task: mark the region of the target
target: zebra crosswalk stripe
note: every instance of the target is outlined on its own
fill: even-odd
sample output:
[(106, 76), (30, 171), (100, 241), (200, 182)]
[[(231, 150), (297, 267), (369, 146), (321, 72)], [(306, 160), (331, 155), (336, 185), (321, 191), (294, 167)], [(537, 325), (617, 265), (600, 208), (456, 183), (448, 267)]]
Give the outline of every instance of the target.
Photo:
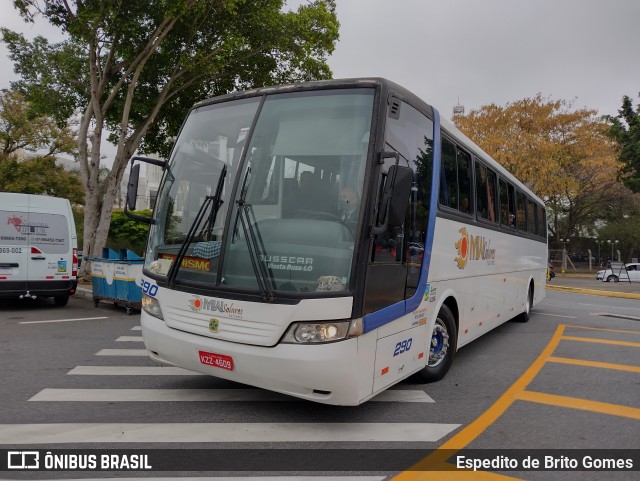
[(96, 353), (96, 356), (139, 356), (148, 357), (148, 353), (146, 349), (103, 349)]
[(436, 442), (461, 425), (457, 424), (414, 423), (54, 423), (50, 424), (0, 424), (0, 444), (19, 445), (34, 444), (89, 443), (151, 443), (160, 440), (171, 440), (171, 443), (227, 443), (236, 442), (249, 443), (272, 442)]
[[(189, 401), (227, 402), (232, 401), (295, 401), (299, 399), (266, 390), (249, 388), (243, 389), (59, 389), (47, 388), (32, 397), (29, 401), (41, 402), (148, 402)], [(425, 392), (417, 390), (387, 390), (370, 400), (369, 402), (400, 402), (425, 403), (434, 402)]]

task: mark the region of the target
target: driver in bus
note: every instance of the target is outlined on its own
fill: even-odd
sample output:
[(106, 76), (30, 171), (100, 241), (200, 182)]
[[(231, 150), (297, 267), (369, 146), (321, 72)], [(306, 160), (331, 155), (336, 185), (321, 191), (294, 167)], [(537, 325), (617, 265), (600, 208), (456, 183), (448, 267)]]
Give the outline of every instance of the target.
[(346, 186), (342, 188), (339, 196), (340, 202), (341, 220), (348, 225), (351, 223), (355, 224), (357, 221), (359, 206), (359, 198), (352, 186)]

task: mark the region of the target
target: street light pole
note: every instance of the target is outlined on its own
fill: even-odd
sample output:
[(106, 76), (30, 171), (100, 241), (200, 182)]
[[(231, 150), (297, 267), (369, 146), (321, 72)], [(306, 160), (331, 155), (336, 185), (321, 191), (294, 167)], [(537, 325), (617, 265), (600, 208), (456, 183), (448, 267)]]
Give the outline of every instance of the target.
[(607, 244), (608, 242), (611, 246), (611, 262), (614, 262), (614, 244), (618, 244), (620, 242), (617, 240), (607, 240)]

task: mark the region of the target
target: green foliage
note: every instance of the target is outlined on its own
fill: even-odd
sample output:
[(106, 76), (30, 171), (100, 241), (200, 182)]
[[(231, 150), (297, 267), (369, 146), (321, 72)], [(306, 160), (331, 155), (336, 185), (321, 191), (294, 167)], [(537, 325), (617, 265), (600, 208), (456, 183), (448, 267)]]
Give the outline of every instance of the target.
[(30, 41), (21, 35), (6, 29), (0, 31), (21, 80), (12, 84), (40, 108), (59, 119), (67, 119), (75, 109), (84, 109), (90, 102), (90, 55), (95, 54), (103, 92), (101, 102), (110, 99), (110, 105), (101, 113), (113, 134), (110, 140), (116, 143), (122, 129), (131, 133), (140, 125), (151, 120), (152, 126), (142, 141), (141, 150), (167, 156), (172, 138), (178, 131), (187, 110), (196, 102), (204, 98), (241, 89), (289, 82), (330, 78), (331, 72), (326, 62), (327, 57), (333, 50), (339, 34), (334, 0), (314, 0), (300, 6), (297, 11), (284, 12), (284, 0), (129, 0), (81, 1), (51, 0), (14, 0), (14, 5), (27, 20), (39, 9), (51, 24), (58, 26), (69, 35), (69, 40), (51, 45), (42, 36)]
[(15, 158), (0, 154), (0, 191), (55, 196), (69, 199), (72, 204), (84, 204), (84, 191), (78, 177), (71, 173), (67, 172), (60, 166), (55, 163), (55, 158), (50, 156), (39, 156), (20, 162)]
[(83, 250), (83, 243), (84, 221), (84, 210), (82, 206), (74, 205), (73, 204), (72, 209), (76, 231), (78, 246), (78, 250)]
[[(126, 216), (122, 210), (114, 210), (111, 215), (111, 221), (108, 238), (108, 246), (115, 249), (126, 248), (132, 250), (142, 256), (145, 247), (149, 229), (149, 225), (134, 220)], [(141, 210), (139, 211), (134, 211), (135, 214), (146, 217), (151, 217), (152, 213), (151, 210)]]
[(51, 155), (58, 153), (74, 154), (77, 149), (77, 139), (68, 125), (54, 121), (51, 117), (44, 115), (32, 104), (26, 101), (24, 96), (15, 91), (2, 91), (0, 95), (0, 152), (7, 155), (21, 149), (35, 152), (45, 150)]
[(635, 192), (640, 192), (640, 103), (636, 107), (634, 112), (632, 101), (629, 97), (625, 95), (622, 100), (622, 106), (619, 111), (619, 115), (615, 117), (607, 117), (611, 124), (610, 134), (617, 142), (620, 149), (619, 160), (624, 166), (624, 172), (626, 176), (624, 179), (625, 185)]
[[(622, 255), (622, 260), (629, 263), (633, 257), (640, 258), (640, 216), (627, 216), (611, 222), (599, 232), (599, 239), (619, 240), (619, 249)], [(610, 245), (603, 246), (602, 255), (610, 255), (610, 251), (607, 251)]]

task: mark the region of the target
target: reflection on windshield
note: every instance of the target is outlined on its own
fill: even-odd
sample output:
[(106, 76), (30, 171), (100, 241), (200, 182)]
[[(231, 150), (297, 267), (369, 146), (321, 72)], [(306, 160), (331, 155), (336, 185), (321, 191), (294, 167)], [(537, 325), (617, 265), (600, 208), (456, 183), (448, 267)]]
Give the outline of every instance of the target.
[[(222, 195), (223, 204), (214, 226), (201, 229), (188, 244), (176, 280), (252, 291), (337, 292), (348, 290), (356, 235), (358, 231), (363, 180), (365, 171), (373, 105), (373, 89), (344, 89), (272, 95), (266, 98), (253, 131), (249, 132), (259, 101), (254, 99), (212, 105), (191, 114), (184, 127), (172, 165), (173, 179), (166, 178), (158, 197), (157, 220), (150, 237), (147, 268), (159, 275), (166, 275), (204, 199), (215, 188), (223, 164), (229, 168)], [(239, 184), (235, 199), (228, 199), (234, 183)], [(224, 226), (229, 208), (233, 209), (228, 226)], [(200, 137), (206, 134), (210, 138), (206, 142)]]
[[(221, 250), (225, 216), (228, 210), (229, 198), (250, 127), (260, 102), (260, 99), (247, 99), (202, 107), (192, 112), (183, 128), (158, 195), (155, 215), (156, 223), (151, 229), (145, 267), (158, 276), (166, 276), (176, 258), (207, 197), (213, 197), (218, 186), (221, 192), (218, 212), (214, 212), (217, 206), (212, 203), (207, 204), (202, 215), (204, 220), (186, 245), (175, 280), (195, 280), (209, 284), (217, 284), (218, 262)], [(226, 176), (221, 175), (226, 167)]]

